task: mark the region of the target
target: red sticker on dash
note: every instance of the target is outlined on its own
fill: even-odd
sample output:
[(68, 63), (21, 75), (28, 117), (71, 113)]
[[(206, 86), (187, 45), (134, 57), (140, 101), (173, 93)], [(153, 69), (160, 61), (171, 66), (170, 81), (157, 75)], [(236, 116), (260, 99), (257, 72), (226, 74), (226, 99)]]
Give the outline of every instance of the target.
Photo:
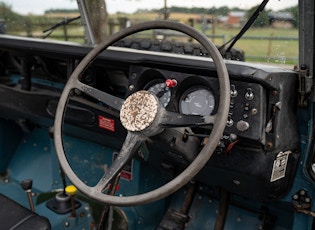
[(99, 124), (98, 122), (99, 127), (110, 131), (115, 132), (115, 121), (112, 119), (107, 118), (103, 116), (100, 116), (99, 114), (98, 118)]

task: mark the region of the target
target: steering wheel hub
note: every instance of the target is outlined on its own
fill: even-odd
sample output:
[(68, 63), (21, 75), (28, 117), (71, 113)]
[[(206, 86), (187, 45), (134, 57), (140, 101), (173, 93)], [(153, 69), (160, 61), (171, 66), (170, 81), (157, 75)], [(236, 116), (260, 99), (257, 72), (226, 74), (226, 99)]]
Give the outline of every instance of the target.
[(138, 91), (127, 98), (122, 106), (120, 113), (120, 119), (122, 124), (128, 131), (137, 132), (143, 131), (149, 127), (154, 121), (157, 116), (159, 103), (157, 97), (152, 94), (146, 91)]

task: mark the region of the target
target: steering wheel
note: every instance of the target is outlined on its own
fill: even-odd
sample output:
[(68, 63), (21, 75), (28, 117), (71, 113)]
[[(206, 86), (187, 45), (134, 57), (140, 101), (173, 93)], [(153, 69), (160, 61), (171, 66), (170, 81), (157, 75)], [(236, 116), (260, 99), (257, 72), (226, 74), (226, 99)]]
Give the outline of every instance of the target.
[[(143, 23), (124, 29), (108, 38), (93, 49), (85, 56), (73, 72), (63, 90), (56, 110), (54, 128), (54, 138), (55, 146), (60, 165), (71, 182), (83, 193), (89, 197), (98, 201), (109, 204), (119, 206), (128, 206), (146, 204), (163, 198), (173, 193), (186, 184), (203, 168), (212, 155), (223, 133), (227, 120), (230, 102), (230, 89), (229, 76), (223, 59), (214, 44), (203, 34), (191, 27), (180, 23), (169, 21), (152, 21)], [(217, 71), (220, 89), (220, 96), (217, 114), (208, 116), (186, 115), (168, 111), (161, 105), (157, 97), (149, 92), (143, 90), (133, 93), (125, 100), (121, 99), (80, 82), (78, 77), (98, 55), (112, 44), (125, 37), (135, 33), (153, 29), (169, 29), (181, 32), (190, 36), (199, 42), (208, 51), (214, 62)], [(89, 186), (79, 179), (72, 169), (66, 157), (62, 137), (62, 125), (64, 121), (65, 108), (68, 101), (70, 93), (73, 89), (78, 89), (92, 97), (117, 110), (120, 110), (120, 119), (123, 126), (127, 129), (128, 133), (118, 156), (116, 159), (95, 186)], [(123, 167), (135, 154), (142, 143), (147, 139), (162, 132), (165, 128), (178, 127), (198, 126), (212, 124), (213, 128), (206, 144), (194, 160), (179, 175), (160, 187), (145, 193), (129, 196), (113, 196), (103, 193), (106, 189), (115, 178)]]

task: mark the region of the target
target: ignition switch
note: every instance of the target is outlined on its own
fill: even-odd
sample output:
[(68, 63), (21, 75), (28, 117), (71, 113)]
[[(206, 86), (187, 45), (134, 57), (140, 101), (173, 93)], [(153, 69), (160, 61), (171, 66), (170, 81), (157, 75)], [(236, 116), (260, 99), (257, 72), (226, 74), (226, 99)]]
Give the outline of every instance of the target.
[(304, 189), (301, 189), (292, 196), (292, 203), (295, 209), (298, 210), (309, 210), (311, 206), (311, 199), (310, 197)]
[(315, 213), (311, 211), (310, 212), (312, 201), (311, 197), (309, 196), (306, 190), (302, 189), (301, 189), (292, 196), (292, 203), (295, 210), (296, 211), (313, 217), (313, 218), (315, 217)]

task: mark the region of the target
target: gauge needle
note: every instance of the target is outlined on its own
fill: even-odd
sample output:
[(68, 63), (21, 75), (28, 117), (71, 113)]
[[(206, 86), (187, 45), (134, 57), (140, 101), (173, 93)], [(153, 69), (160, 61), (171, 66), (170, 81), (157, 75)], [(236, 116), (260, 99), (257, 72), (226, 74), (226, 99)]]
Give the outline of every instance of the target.
[(159, 98), (163, 96), (169, 89), (170, 88), (166, 87), (164, 88), (155, 95)]

